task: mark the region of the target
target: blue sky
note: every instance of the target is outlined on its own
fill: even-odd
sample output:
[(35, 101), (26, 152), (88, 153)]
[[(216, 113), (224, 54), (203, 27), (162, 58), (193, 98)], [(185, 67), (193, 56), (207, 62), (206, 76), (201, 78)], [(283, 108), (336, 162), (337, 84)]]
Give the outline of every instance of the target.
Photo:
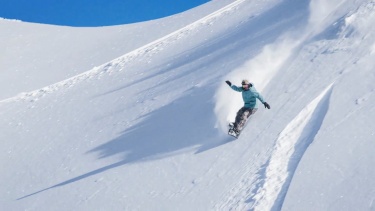
[(163, 17), (175, 14), (184, 11), (210, 1), (208, 0), (0, 0), (0, 17), (11, 19), (16, 19), (28, 22), (44, 23), (49, 24), (73, 26), (102, 26), (124, 24), (149, 20)]

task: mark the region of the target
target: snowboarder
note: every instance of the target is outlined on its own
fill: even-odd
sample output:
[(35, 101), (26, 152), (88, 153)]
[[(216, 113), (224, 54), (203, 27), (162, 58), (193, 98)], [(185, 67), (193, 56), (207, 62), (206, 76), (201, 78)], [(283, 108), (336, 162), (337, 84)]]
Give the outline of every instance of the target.
[(244, 102), (244, 106), (238, 111), (236, 116), (235, 121), (231, 126), (230, 124), (231, 127), (228, 132), (228, 134), (233, 136), (238, 137), (242, 130), (250, 115), (254, 114), (257, 110), (257, 100), (255, 99), (258, 99), (264, 104), (265, 108), (270, 109), (270, 105), (266, 102), (264, 100), (262, 96), (257, 92), (252, 83), (249, 83), (249, 81), (245, 79), (246, 80), (242, 80), (242, 86), (240, 87), (233, 85), (230, 81), (226, 81), (227, 84), (234, 90), (238, 92), (242, 92), (242, 97)]

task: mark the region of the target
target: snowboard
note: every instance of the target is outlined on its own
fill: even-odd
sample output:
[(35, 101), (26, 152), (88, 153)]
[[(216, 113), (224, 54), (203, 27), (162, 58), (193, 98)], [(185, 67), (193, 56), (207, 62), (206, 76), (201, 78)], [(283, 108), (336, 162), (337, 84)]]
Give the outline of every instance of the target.
[(227, 126), (229, 126), (228, 135), (229, 135), (237, 139), (238, 139), (239, 135), (240, 135), (241, 131), (237, 132), (234, 131), (234, 123), (232, 122)]

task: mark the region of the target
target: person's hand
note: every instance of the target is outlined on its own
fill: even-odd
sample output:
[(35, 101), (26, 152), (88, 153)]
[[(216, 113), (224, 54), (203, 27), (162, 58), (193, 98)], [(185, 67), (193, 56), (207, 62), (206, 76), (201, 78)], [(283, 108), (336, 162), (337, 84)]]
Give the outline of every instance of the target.
[(230, 81), (226, 80), (228, 81), (224, 81), (230, 86), (232, 85)]
[(270, 105), (266, 102), (264, 102), (264, 104), (265, 108), (270, 109)]

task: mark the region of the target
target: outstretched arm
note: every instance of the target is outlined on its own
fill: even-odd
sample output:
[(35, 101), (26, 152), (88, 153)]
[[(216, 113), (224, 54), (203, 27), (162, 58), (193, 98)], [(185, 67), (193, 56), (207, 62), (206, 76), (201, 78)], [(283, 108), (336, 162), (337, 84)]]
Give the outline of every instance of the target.
[(232, 85), (233, 84), (229, 81), (225, 81), (232, 89), (236, 91), (241, 92), (243, 91), (241, 87), (236, 87), (238, 86)]

